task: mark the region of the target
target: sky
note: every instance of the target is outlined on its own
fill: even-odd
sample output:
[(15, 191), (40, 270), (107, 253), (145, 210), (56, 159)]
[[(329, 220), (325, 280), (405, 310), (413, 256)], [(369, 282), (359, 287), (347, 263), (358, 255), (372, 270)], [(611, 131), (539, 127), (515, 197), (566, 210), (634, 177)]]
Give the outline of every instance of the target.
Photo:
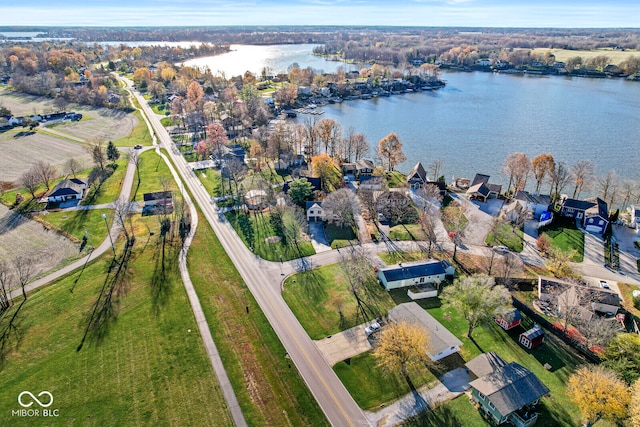
[(27, 2), (8, 2), (1, 7), (0, 26), (211, 26), (244, 25), (360, 25), (427, 26), (504, 27), (610, 28), (640, 28), (640, 0), (386, 0), (210, 0), (206, 1), (176, 0), (70, 0), (56, 2), (49, 0), (31, 0)]

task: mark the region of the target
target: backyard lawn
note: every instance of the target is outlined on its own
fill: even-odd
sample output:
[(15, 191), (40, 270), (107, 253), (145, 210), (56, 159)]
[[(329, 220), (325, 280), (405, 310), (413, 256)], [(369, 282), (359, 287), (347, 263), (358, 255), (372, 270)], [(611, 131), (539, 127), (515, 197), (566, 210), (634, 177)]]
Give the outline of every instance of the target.
[(94, 186), (90, 187), (89, 191), (81, 202), (81, 205), (96, 205), (100, 204), (111, 203), (118, 199), (122, 189), (122, 183), (128, 166), (128, 157), (123, 155), (115, 163), (115, 169), (111, 175), (101, 184), (99, 188)]
[(584, 257), (584, 236), (582, 232), (571, 225), (563, 222), (562, 224), (553, 223), (540, 229), (540, 233), (548, 235), (552, 240), (552, 246), (560, 249), (564, 251), (575, 250), (576, 253), (573, 259), (574, 262), (582, 262)]
[(361, 298), (365, 299), (367, 314), (367, 318), (363, 317), (362, 312), (358, 310), (358, 305), (355, 297), (351, 291), (345, 273), (338, 263), (296, 274), (287, 278), (284, 285), (283, 297), (309, 335), (313, 339), (320, 339), (363, 323), (385, 314), (395, 304), (388, 294), (377, 282), (374, 275), (367, 284), (366, 292), (362, 292)]
[(524, 243), (523, 234), (524, 234), (522, 230), (513, 226), (512, 224), (506, 223), (498, 223), (495, 233), (490, 231), (486, 239), (486, 243), (491, 246), (507, 246), (510, 250), (518, 253), (522, 252)]

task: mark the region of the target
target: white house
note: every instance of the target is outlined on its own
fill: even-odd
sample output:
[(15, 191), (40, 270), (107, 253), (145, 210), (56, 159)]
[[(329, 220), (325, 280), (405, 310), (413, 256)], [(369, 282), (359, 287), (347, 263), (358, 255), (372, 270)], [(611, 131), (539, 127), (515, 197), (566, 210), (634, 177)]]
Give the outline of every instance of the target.
[(322, 207), (322, 203), (319, 201), (310, 201), (306, 203), (306, 209), (307, 221), (310, 222), (324, 221), (324, 213)]
[(62, 202), (70, 200), (80, 200), (84, 194), (84, 190), (89, 186), (85, 180), (78, 178), (72, 178), (68, 179), (66, 178), (56, 184), (56, 185), (48, 196), (47, 199), (49, 203), (56, 202)]
[(378, 269), (378, 279), (387, 290), (406, 287), (437, 283), (444, 281), (446, 276), (453, 276), (455, 273), (455, 268), (449, 263), (443, 260), (441, 261), (432, 259), (430, 260), (423, 260), (406, 263), (402, 263), (384, 268)]
[(398, 322), (402, 321), (423, 326), (427, 332), (429, 337), (429, 348), (425, 351), (431, 360), (436, 361), (458, 352), (462, 342), (449, 331), (432, 316), (415, 302), (407, 302), (399, 305), (390, 310), (388, 314), (391, 321)]

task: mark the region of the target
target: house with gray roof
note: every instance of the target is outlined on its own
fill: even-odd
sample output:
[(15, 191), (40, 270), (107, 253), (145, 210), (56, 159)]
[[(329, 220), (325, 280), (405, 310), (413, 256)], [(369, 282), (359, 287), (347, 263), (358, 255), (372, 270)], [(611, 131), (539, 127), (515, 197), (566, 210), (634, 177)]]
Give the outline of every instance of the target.
[(412, 169), (407, 176), (406, 180), (410, 187), (410, 188), (415, 189), (419, 188), (426, 183), (428, 180), (426, 171), (421, 163), (422, 162), (418, 162)]
[(507, 363), (494, 353), (479, 356), (467, 363), (467, 367), (478, 378), (469, 383), (473, 400), (479, 404), (482, 411), (497, 424), (501, 424), (509, 422), (518, 427), (530, 427), (537, 421), (538, 415), (535, 411), (535, 406), (544, 395), (549, 394), (549, 390), (532, 372), (515, 362)]
[(458, 352), (462, 342), (449, 331), (424, 309), (414, 302), (400, 304), (389, 311), (388, 315), (390, 320), (396, 322), (406, 322), (423, 326), (427, 332), (429, 337), (429, 348), (425, 351), (432, 361), (437, 361), (454, 353)]
[(585, 211), (584, 222), (584, 227), (587, 232), (599, 234), (603, 234), (605, 231), (609, 223), (609, 215), (608, 206), (606, 202), (599, 198), (596, 198), (594, 206)]
[(489, 183), (490, 176), (482, 174), (476, 174), (473, 181), (466, 192), (467, 198), (474, 198), (480, 200), (484, 202), (489, 198), (497, 198), (501, 191), (502, 186), (499, 184), (493, 184)]
[(539, 218), (543, 211), (547, 211), (551, 202), (550, 196), (533, 193), (523, 190), (518, 190), (514, 197), (515, 202), (521, 205), (535, 218)]
[(455, 268), (445, 260), (441, 260), (429, 259), (397, 264), (383, 268), (378, 270), (378, 278), (381, 284), (388, 290), (413, 286), (419, 286), (425, 284), (431, 284), (443, 282), (447, 276), (453, 277), (455, 273)]

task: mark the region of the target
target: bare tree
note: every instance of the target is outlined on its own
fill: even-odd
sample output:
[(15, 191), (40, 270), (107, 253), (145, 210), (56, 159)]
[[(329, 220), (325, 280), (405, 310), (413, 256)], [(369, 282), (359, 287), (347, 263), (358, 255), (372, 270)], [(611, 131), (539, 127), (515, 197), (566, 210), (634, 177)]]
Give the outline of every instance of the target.
[(561, 161), (556, 163), (554, 170), (549, 175), (549, 179), (551, 183), (551, 201), (553, 202), (557, 200), (564, 189), (570, 180), (571, 179), (571, 175), (566, 165), (563, 161)]
[(134, 151), (130, 154), (129, 161), (130, 163), (135, 166), (136, 170), (137, 178), (137, 183), (138, 187), (140, 186), (141, 182), (140, 167), (141, 163), (141, 159), (140, 152), (138, 151)]
[(585, 346), (590, 347), (596, 345), (604, 348), (621, 330), (621, 324), (615, 319), (607, 319), (595, 316), (589, 320), (582, 318), (580, 318), (575, 326), (579, 329), (581, 333), (586, 339)]
[(522, 273), (522, 262), (519, 257), (514, 254), (510, 252), (506, 252), (501, 258), (498, 264), (498, 271), (499, 277), (501, 277), (505, 285), (509, 285), (512, 278)]
[(39, 174), (32, 168), (22, 174), (19, 179), (19, 182), (21, 186), (26, 188), (34, 199), (36, 198), (35, 193), (37, 187), (41, 184), (41, 180)]
[(434, 210), (423, 212), (420, 217), (420, 226), (423, 232), (428, 243), (427, 257), (431, 259), (433, 246), (438, 246), (438, 242), (437, 227), (440, 220), (440, 209), (434, 209)]
[(351, 292), (356, 300), (357, 304), (357, 311), (356, 316), (365, 321), (382, 314), (377, 307), (375, 295), (369, 291), (369, 285), (376, 283), (376, 278), (375, 273), (365, 255), (364, 250), (360, 247), (354, 247), (349, 251), (344, 249), (341, 253), (342, 262), (339, 264), (349, 285)]
[(76, 178), (76, 174), (82, 169), (82, 165), (77, 159), (73, 158), (69, 158), (65, 163), (64, 167), (67, 172), (73, 175), (74, 178)]
[(91, 142), (87, 149), (91, 156), (95, 166), (101, 170), (104, 170), (107, 160), (107, 158), (103, 142), (99, 141)]
[(352, 205), (352, 194), (349, 189), (343, 188), (330, 193), (321, 204), (327, 221), (334, 223), (340, 227), (355, 227), (355, 222)]
[(443, 221), (446, 225), (445, 226), (449, 231), (449, 236), (454, 244), (454, 248), (453, 259), (456, 260), (457, 249), (462, 243), (462, 239), (464, 236), (466, 227), (468, 223), (465, 214), (465, 205), (461, 205), (457, 203), (453, 203), (445, 208), (442, 215)]
[(617, 196), (618, 188), (618, 178), (616, 173), (614, 170), (610, 170), (603, 176), (598, 179), (598, 188), (601, 199), (608, 203), (610, 207), (613, 205), (615, 200)]
[(287, 206), (285, 210), (282, 214), (282, 219), (283, 233), (287, 242), (293, 244), (300, 256), (302, 252), (299, 245), (301, 239), (307, 228), (307, 221), (303, 210), (297, 206)]
[(14, 276), (17, 282), (22, 289), (24, 300), (26, 300), (27, 296), (25, 287), (32, 279), (36, 275), (35, 260), (28, 256), (18, 256), (13, 260), (13, 264)]
[(574, 189), (572, 198), (577, 198), (583, 190), (590, 188), (594, 179), (594, 164), (592, 160), (580, 160), (569, 169), (574, 182)]
[(630, 202), (633, 200), (638, 184), (636, 181), (630, 180), (623, 180), (619, 186), (619, 194), (622, 199), (622, 210), (625, 210)]
[(443, 166), (443, 160), (441, 159), (437, 159), (428, 164), (428, 168), (429, 172), (433, 178), (434, 181), (437, 181), (441, 175), (442, 170)]
[(511, 185), (514, 184), (514, 193), (519, 189), (524, 189), (526, 185), (526, 181), (531, 168), (531, 163), (526, 153), (518, 152), (509, 154), (505, 160), (502, 172), (509, 177), (509, 183), (507, 189), (508, 194), (511, 190)]
[(50, 188), (50, 182), (57, 177), (57, 171), (54, 166), (41, 160), (33, 166), (34, 170), (38, 175), (40, 177), (40, 181), (45, 184), (48, 191)]
[(10, 291), (13, 278), (12, 277), (11, 271), (7, 263), (3, 261), (0, 261), (0, 315), (5, 311), (11, 306), (11, 300), (8, 298), (7, 291)]
[(536, 187), (535, 192), (539, 192), (542, 183), (546, 176), (550, 174), (555, 168), (555, 163), (554, 159), (552, 155), (548, 153), (543, 153), (533, 158), (532, 163), (532, 168), (534, 177), (536, 180)]
[(132, 209), (132, 205), (126, 200), (122, 198), (118, 198), (114, 203), (114, 221), (125, 235), (126, 240), (127, 244), (126, 247), (130, 247), (133, 243), (134, 235), (134, 230), (133, 225), (131, 222), (130, 214), (133, 213)]

